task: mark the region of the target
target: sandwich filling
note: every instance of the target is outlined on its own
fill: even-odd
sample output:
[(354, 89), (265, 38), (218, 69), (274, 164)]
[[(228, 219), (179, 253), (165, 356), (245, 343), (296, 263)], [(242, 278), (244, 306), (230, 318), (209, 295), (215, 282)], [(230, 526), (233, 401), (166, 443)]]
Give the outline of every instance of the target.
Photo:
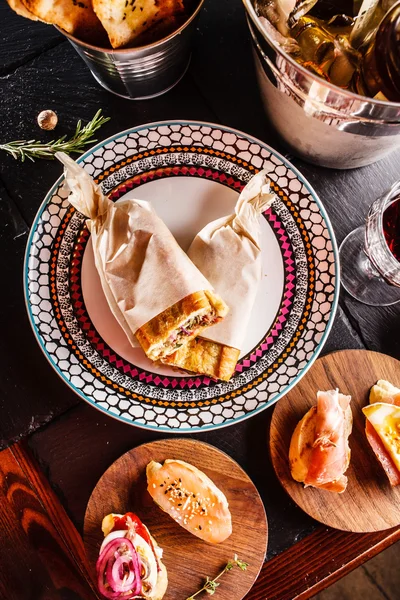
[(154, 361), (159, 360), (177, 351), (181, 346), (185, 346), (188, 342), (197, 336), (206, 328), (217, 323), (225, 317), (229, 310), (228, 306), (215, 294), (210, 290), (202, 290), (189, 295), (175, 303), (146, 323), (136, 331), (136, 337), (148, 357)]
[(184, 344), (197, 335), (203, 329), (217, 323), (222, 320), (223, 317), (219, 316), (214, 308), (209, 309), (204, 309), (180, 323), (176, 329), (163, 341), (156, 345), (154, 345), (151, 352), (152, 358), (157, 359), (167, 356), (177, 350)]
[(182, 346), (182, 342), (186, 342), (188, 336), (192, 336), (198, 329), (213, 325), (219, 322), (222, 318), (217, 316), (214, 310), (210, 313), (200, 314), (192, 317), (188, 319), (175, 331), (170, 335), (167, 341), (164, 345), (164, 348), (171, 349), (172, 352)]

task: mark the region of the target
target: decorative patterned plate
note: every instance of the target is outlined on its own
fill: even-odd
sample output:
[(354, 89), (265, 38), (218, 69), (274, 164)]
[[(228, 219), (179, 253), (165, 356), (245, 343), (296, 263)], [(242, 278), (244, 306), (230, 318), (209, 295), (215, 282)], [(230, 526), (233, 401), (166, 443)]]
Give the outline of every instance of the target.
[(79, 160), (113, 200), (129, 197), (150, 200), (185, 250), (195, 235), (207, 222), (232, 212), (239, 192), (259, 169), (267, 167), (277, 198), (262, 218), (262, 234), (264, 274), (235, 376), (227, 383), (157, 367), (146, 359), (141, 350), (132, 348), (108, 309), (93, 262), (90, 238), (83, 216), (69, 205), (60, 177), (47, 195), (35, 219), (27, 245), (24, 280), (28, 312), (34, 332), (45, 355), (63, 380), (80, 396), (94, 406), (121, 420), (142, 427), (167, 431), (196, 431), (221, 427), (253, 415), (275, 402), (297, 383), (318, 356), (334, 318), (339, 288), (337, 247), (331, 225), (322, 205), (312, 188), (292, 165), (264, 143), (238, 131), (207, 123), (189, 122), (163, 122), (134, 128), (109, 138), (86, 153)]

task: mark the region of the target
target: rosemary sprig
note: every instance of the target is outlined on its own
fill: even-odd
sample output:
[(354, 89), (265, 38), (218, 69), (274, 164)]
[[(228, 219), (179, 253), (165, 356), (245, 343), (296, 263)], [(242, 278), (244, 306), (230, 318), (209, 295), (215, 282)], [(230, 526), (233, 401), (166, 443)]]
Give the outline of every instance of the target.
[(249, 565), (245, 562), (239, 559), (235, 553), (234, 559), (228, 562), (223, 570), (213, 579), (207, 577), (203, 587), (191, 596), (185, 599), (188, 600), (192, 600), (201, 593), (205, 592), (210, 595), (214, 595), (220, 585), (218, 581), (222, 575), (231, 570), (236, 566), (240, 568), (243, 571), (245, 571)]
[(81, 120), (78, 121), (74, 135), (69, 140), (65, 135), (56, 140), (44, 143), (33, 140), (18, 140), (9, 142), (4, 144), (0, 144), (0, 149), (12, 155), (14, 159), (21, 159), (23, 161), (27, 158), (33, 161), (37, 158), (48, 159), (53, 159), (56, 152), (61, 151), (67, 153), (81, 153), (86, 145), (95, 143), (97, 140), (92, 137), (95, 132), (111, 118), (103, 117), (100, 108), (95, 115), (92, 120), (83, 127)]

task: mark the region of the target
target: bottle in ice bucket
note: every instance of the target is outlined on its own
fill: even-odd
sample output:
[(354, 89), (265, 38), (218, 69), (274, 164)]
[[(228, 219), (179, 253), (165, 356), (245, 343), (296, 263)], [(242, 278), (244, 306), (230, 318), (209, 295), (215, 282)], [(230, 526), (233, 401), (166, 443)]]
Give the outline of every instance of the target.
[[(277, 43), (282, 43), (279, 34), (291, 40), (290, 52), (295, 60), (311, 71), (328, 81), (340, 87), (366, 96), (400, 102), (400, 0), (254, 0), (259, 15), (270, 22), (278, 32)], [(269, 35), (272, 28), (268, 28)]]
[(299, 44), (302, 51), (302, 56), (303, 60), (321, 66), (327, 61), (333, 62), (335, 47), (333, 41), (329, 33), (324, 30), (314, 18), (305, 16), (300, 18), (291, 30), (291, 34)]
[(357, 82), (357, 90), (361, 94), (388, 100), (396, 102), (400, 102), (400, 2), (396, 2), (383, 19), (378, 28), (374, 39), (371, 41), (363, 59), (359, 78)]

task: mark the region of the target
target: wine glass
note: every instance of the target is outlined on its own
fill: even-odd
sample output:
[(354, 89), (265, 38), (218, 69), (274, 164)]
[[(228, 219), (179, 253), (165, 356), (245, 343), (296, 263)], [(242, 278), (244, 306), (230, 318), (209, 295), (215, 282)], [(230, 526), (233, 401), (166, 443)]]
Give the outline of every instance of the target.
[(361, 226), (354, 230), (345, 238), (340, 247), (341, 277), (342, 285), (351, 296), (363, 303), (373, 306), (387, 306), (400, 302), (400, 181), (398, 181), (384, 194), (373, 203), (369, 210), (365, 226)]

